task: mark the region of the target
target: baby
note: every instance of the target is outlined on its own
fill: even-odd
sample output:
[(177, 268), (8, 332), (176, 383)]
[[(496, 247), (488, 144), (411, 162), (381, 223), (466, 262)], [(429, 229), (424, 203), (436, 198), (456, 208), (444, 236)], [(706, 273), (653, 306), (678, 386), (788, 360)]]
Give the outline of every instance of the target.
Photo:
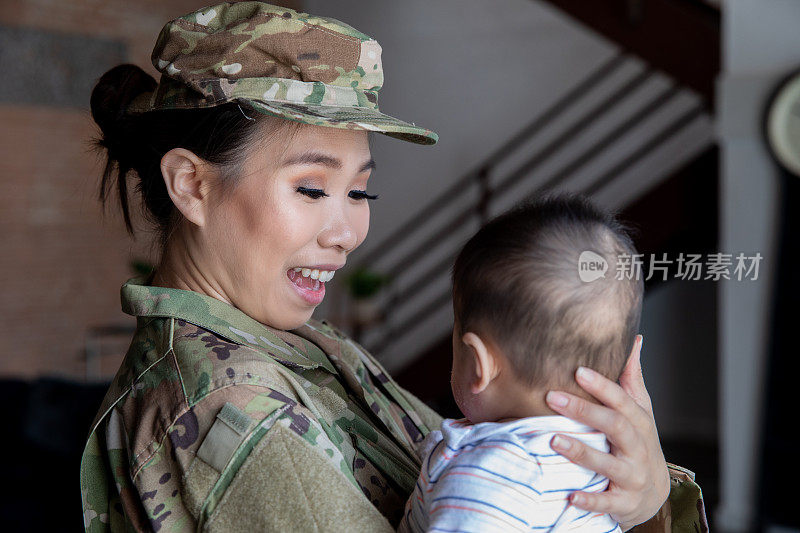
[[(601, 451), (610, 450), (605, 434), (550, 411), (544, 399), (548, 390), (563, 390), (591, 399), (573, 380), (578, 366), (589, 367), (616, 381), (632, 349), (639, 325), (644, 283), (637, 271), (618, 280), (614, 269), (619, 255), (637, 253), (621, 224), (579, 196), (558, 196), (519, 207), (491, 221), (469, 240), (457, 258), (453, 271), (454, 330), (451, 385), (454, 397), (465, 418), (458, 420), (448, 419), (424, 441), (425, 454), (419, 478), (398, 531), (498, 532), (519, 531), (619, 531), (619, 526), (609, 515), (587, 512), (570, 505), (569, 496), (574, 491), (603, 492), (609, 480), (563, 458), (549, 444), (556, 434), (567, 434)], [(594, 252), (594, 265), (609, 265), (603, 276), (584, 282), (579, 275), (579, 258), (584, 251)]]

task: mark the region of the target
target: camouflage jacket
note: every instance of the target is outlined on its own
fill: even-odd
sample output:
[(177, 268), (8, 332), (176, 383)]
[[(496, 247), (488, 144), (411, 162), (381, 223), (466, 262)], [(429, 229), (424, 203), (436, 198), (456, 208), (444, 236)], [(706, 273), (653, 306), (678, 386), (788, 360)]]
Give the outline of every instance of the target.
[[(133, 278), (122, 287), (123, 311), (137, 317), (137, 331), (93, 425), (81, 462), (81, 490), (86, 531), (160, 530), (171, 531), (394, 531), (420, 469), (420, 445), (425, 435), (440, 424), (442, 418), (394, 382), (372, 356), (329, 324), (312, 320), (290, 333), (269, 328), (222, 301), (190, 291), (148, 286)], [(702, 505), (697, 488), (687, 475), (672, 469), (673, 485), (669, 501), (652, 521), (635, 529), (646, 531), (695, 531)]]

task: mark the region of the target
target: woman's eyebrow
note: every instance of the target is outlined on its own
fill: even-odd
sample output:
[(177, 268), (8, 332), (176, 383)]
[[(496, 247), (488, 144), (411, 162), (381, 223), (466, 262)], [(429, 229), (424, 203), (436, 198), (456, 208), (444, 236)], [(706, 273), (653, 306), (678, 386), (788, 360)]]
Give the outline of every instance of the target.
[(282, 162), (281, 167), (296, 165), (323, 165), (337, 170), (343, 167), (341, 160), (333, 156), (318, 152), (308, 151), (291, 156)]
[[(341, 160), (333, 156), (318, 152), (307, 151), (290, 157), (283, 161), (280, 166), (285, 167), (295, 165), (320, 165), (339, 170), (343, 168), (343, 164)], [(359, 173), (376, 168), (375, 160), (371, 158), (360, 167)]]
[(365, 163), (361, 168), (359, 171), (359, 173), (374, 169), (376, 168), (376, 164), (374, 159), (370, 158), (370, 160)]

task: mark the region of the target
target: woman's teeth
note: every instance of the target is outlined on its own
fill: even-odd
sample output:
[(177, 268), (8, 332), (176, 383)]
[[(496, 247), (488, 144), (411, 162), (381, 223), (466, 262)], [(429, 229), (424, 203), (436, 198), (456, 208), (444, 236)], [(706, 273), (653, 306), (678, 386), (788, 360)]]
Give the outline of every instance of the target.
[(304, 277), (310, 278), (322, 282), (328, 282), (334, 277), (335, 271), (330, 271), (297, 267), (293, 269), (293, 271), (299, 273)]

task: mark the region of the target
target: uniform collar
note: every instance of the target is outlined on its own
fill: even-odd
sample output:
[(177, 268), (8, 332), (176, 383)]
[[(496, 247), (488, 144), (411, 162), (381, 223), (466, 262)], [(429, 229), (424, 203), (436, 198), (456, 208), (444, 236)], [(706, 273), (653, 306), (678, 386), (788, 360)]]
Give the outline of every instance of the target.
[(274, 359), (291, 366), (307, 369), (331, 365), (325, 361), (315, 361), (296, 347), (286, 342), (276, 335), (271, 328), (255, 320), (237, 308), (220, 300), (193, 291), (147, 285), (147, 277), (135, 277), (128, 280), (121, 288), (122, 311), (136, 317), (163, 317), (179, 319), (213, 332), (219, 336), (237, 344), (246, 345), (260, 352), (265, 352)]

